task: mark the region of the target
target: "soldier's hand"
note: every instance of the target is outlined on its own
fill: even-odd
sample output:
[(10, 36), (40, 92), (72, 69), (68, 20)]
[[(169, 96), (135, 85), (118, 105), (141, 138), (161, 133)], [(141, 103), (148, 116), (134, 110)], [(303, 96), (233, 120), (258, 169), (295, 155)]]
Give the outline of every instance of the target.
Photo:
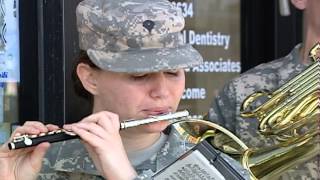
[(31, 180), (36, 179), (41, 169), (42, 165), (42, 161), (44, 156), (50, 145), (50, 144), (46, 142), (38, 145), (37, 146), (14, 150), (9, 150), (8, 143), (13, 140), (13, 137), (19, 136), (25, 134), (36, 134), (43, 133), (54, 130), (58, 129), (58, 127), (54, 125), (43, 125), (42, 123), (35, 121), (27, 121), (23, 126), (19, 127), (12, 133), (11, 137), (7, 143), (3, 144), (0, 148), (0, 171), (1, 179), (12, 180)]
[(68, 130), (71, 130), (80, 136), (83, 141), (85, 146), (89, 153), (95, 164), (97, 169), (101, 172), (104, 177), (108, 179), (133, 179), (136, 175), (136, 173), (129, 161), (127, 155), (123, 146), (121, 138), (119, 132), (120, 124), (118, 115), (107, 111), (103, 111), (89, 116), (80, 121), (80, 122), (69, 125), (65, 125), (64, 128)]

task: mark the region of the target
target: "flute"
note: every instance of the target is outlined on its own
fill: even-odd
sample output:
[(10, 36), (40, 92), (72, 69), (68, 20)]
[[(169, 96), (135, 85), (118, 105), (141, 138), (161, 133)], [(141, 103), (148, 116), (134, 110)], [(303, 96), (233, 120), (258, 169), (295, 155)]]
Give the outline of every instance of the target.
[[(63, 141), (72, 139), (79, 138), (79, 136), (71, 131), (61, 129), (53, 131), (52, 131), (45, 133), (41, 133), (38, 135), (21, 135), (23, 136), (14, 137), (12, 142), (8, 143), (8, 146), (10, 150), (11, 150), (35, 146), (43, 142), (47, 142), (51, 143)], [(152, 116), (145, 119), (138, 119), (126, 120), (122, 122), (120, 122), (120, 130), (122, 130), (142, 125), (160, 121), (172, 121), (169, 123), (173, 123), (177, 122), (182, 121), (188, 116), (189, 116), (189, 112), (186, 110), (182, 111), (181, 111), (173, 113), (163, 114), (155, 116)]]

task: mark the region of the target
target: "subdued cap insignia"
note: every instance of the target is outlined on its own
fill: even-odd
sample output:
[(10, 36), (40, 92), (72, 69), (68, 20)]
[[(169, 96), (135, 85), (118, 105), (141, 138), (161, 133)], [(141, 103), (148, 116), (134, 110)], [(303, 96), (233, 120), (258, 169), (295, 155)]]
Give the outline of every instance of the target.
[(145, 27), (149, 32), (150, 34), (151, 32), (154, 27), (155, 23), (154, 22), (150, 20), (147, 20), (143, 22), (143, 27)]

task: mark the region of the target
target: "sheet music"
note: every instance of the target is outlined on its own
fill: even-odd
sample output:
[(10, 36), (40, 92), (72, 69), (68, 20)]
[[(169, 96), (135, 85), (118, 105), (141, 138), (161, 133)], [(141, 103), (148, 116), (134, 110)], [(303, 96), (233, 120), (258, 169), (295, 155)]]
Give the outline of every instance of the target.
[(196, 150), (191, 153), (185, 157), (179, 160), (160, 173), (155, 176), (153, 180), (225, 180), (225, 179), (221, 173), (197, 150)]

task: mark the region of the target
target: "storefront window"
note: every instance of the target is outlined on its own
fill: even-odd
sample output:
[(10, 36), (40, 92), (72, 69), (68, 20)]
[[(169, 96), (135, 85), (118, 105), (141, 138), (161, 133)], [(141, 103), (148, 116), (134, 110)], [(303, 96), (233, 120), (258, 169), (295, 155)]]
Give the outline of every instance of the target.
[(18, 0), (0, 0), (0, 143), (2, 143), (10, 136), (11, 130), (12, 125), (18, 122), (18, 86), (20, 79), (20, 70), (19, 63), (20, 65), (19, 46), (19, 28), (18, 5)]
[(182, 33), (186, 43), (190, 44), (200, 52), (204, 59), (204, 63), (200, 66), (191, 68), (187, 72), (186, 88), (183, 94), (182, 101), (179, 108), (182, 109), (189, 109), (196, 117), (194, 118), (201, 118), (207, 111), (213, 98), (226, 82), (233, 77), (238, 76), (241, 71), (240, 54), (241, 49), (240, 46), (240, 22), (241, 17), (240, 10), (240, 0), (172, 0), (172, 3), (181, 9), (186, 21), (186, 26)]

